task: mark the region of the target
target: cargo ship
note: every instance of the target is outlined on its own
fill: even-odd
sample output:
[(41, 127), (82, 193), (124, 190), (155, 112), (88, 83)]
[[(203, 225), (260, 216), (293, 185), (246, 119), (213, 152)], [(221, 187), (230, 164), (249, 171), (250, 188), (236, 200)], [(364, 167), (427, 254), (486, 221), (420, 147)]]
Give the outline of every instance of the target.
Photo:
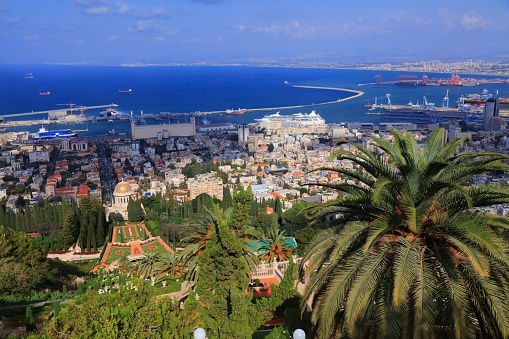
[(474, 78), (461, 78), (457, 71), (453, 71), (450, 78), (430, 78), (425, 74), (420, 78), (416, 75), (399, 75), (398, 80), (394, 83), (397, 85), (407, 85), (430, 86), (475, 86), (484, 82)]
[(49, 91), (45, 92), (40, 92), (39, 95), (42, 96), (46, 96), (51, 94), (51, 92)]
[(241, 109), (239, 108), (238, 110), (228, 109), (224, 112), (228, 115), (239, 115), (243, 114), (247, 112), (247, 109)]
[(33, 133), (32, 136), (32, 140), (37, 141), (43, 140), (62, 139), (66, 139), (70, 138), (75, 137), (79, 134), (73, 132), (69, 129), (55, 130), (48, 130), (43, 126), (42, 126), (37, 133)]
[[(489, 93), (487, 89), (485, 89), (480, 93), (482, 94), (472, 94), (462, 95), (459, 99), (459, 103), (461, 104), (480, 105), (484, 105), (488, 99), (492, 97), (493, 96)], [(499, 99), (500, 106), (509, 106), (509, 98), (500, 98), (501, 97), (497, 98)]]
[(132, 89), (119, 89), (119, 92), (122, 93), (128, 93), (132, 92)]

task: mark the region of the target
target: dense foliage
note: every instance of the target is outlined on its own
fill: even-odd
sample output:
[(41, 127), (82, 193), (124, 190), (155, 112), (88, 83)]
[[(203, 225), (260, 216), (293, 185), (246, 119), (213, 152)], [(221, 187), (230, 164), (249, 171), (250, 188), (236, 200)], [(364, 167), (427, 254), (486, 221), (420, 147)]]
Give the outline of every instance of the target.
[(317, 235), (302, 262), (301, 271), (308, 281), (305, 299), (313, 301), (314, 334), (319, 338), (343, 337), (366, 338), (509, 338), (509, 268), (508, 247), (498, 234), (509, 225), (507, 218), (484, 212), (482, 208), (490, 205), (509, 202), (509, 192), (506, 186), (468, 184), (477, 175), (493, 171), (508, 171), (508, 156), (491, 152), (472, 153), (466, 152), (456, 153), (457, 148), (468, 140), (458, 139), (443, 145), (444, 130), (437, 130), (428, 137), (427, 144), (421, 149), (412, 135), (393, 132), (393, 141), (372, 137), (372, 149), (353, 144), (355, 151), (341, 151), (336, 154), (338, 160), (353, 163), (355, 167), (351, 169), (341, 167), (332, 169), (351, 180), (344, 183), (322, 185), (345, 193), (344, 197), (317, 207), (314, 211), (316, 217), (329, 216), (332, 221), (330, 228)]
[(46, 259), (47, 252), (40, 246), (22, 232), (18, 232), (10, 229), (5, 229), (0, 225), (0, 295), (5, 294), (24, 294), (51, 277), (50, 266)]
[(98, 338), (105, 339), (128, 338), (166, 338), (171, 339), (184, 338), (188, 339), (196, 323), (191, 322), (193, 315), (190, 311), (182, 310), (168, 298), (151, 298), (147, 290), (143, 289), (138, 290), (121, 288), (110, 293), (100, 294), (92, 290), (76, 299), (45, 326), (41, 333), (33, 337), (42, 338)]

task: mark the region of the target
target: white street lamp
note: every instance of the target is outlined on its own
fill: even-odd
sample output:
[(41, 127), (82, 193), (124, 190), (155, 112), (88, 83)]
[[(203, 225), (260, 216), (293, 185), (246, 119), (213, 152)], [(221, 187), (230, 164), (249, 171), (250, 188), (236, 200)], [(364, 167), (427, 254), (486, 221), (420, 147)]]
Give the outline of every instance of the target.
[(194, 339), (205, 339), (206, 337), (206, 331), (202, 328), (197, 328), (193, 333)]
[(293, 333), (293, 339), (305, 339), (306, 336), (304, 331), (301, 329), (296, 329)]

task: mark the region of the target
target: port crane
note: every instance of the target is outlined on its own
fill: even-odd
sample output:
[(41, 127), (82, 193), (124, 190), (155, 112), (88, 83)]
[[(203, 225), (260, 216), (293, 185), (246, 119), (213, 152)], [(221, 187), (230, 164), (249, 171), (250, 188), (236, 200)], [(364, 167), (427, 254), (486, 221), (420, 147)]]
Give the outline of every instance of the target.
[(424, 107), (426, 108), (430, 108), (434, 107), (435, 103), (429, 103), (427, 100), (426, 96), (423, 96), (424, 103)]
[(388, 100), (388, 105), (391, 106), (391, 94), (388, 94), (387, 92), (386, 96)]
[(58, 106), (69, 106), (70, 114), (72, 114), (73, 108), (73, 107), (77, 105), (71, 102), (69, 103), (55, 104)]
[(449, 107), (449, 89), (447, 89), (446, 92), (446, 94), (444, 98), (443, 97), (442, 107)]

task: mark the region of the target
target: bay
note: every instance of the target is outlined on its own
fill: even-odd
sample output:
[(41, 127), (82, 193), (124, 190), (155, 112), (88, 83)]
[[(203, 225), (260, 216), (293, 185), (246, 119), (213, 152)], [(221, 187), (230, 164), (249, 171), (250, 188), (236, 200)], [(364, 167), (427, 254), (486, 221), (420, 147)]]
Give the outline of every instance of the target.
[[(147, 114), (157, 114), (161, 112), (180, 113), (202, 111), (223, 111), (227, 109), (273, 107), (316, 104), (348, 97), (351, 93), (339, 91), (297, 88), (291, 85), (345, 88), (363, 91), (364, 95), (358, 98), (335, 104), (298, 108), (280, 109), (281, 114), (308, 113), (314, 108), (329, 124), (349, 121), (374, 122), (386, 121), (383, 115), (367, 115), (363, 105), (377, 97), (379, 102), (387, 103), (386, 94), (391, 94), (392, 104), (405, 104), (410, 101), (422, 103), (424, 96), (439, 107), (448, 88), (451, 106), (462, 94), (479, 93), (486, 87), (493, 95), (498, 89), (501, 96), (509, 96), (509, 84), (488, 84), (472, 87), (450, 86), (434, 86), (358, 85), (374, 82), (377, 74), (382, 75), (383, 81), (392, 81), (405, 72), (319, 68), (253, 67), (229, 66), (162, 66), (140, 67), (61, 65), (1, 65), (0, 70), (0, 116), (8, 114), (64, 108), (70, 104), (90, 106), (116, 103), (120, 112), (138, 114), (142, 111)], [(255, 111), (239, 115), (217, 114), (206, 117), (212, 123), (229, 122), (238, 123), (249, 122), (275, 112)], [(125, 121), (88, 123), (89, 131), (82, 134), (103, 134), (113, 127), (117, 131), (129, 131), (129, 122)], [(85, 116), (97, 116), (101, 110), (86, 110)], [(440, 74), (428, 73), (429, 77), (448, 78), (451, 74)], [(35, 132), (40, 126), (27, 126), (19, 129)], [(52, 94), (40, 97), (39, 93), (48, 91)], [(84, 129), (82, 125), (67, 128)], [(132, 89), (129, 93), (118, 91)], [(148, 123), (160, 123), (149, 119)], [(34, 78), (26, 77), (30, 72)], [(16, 119), (35, 119), (24, 117)]]

